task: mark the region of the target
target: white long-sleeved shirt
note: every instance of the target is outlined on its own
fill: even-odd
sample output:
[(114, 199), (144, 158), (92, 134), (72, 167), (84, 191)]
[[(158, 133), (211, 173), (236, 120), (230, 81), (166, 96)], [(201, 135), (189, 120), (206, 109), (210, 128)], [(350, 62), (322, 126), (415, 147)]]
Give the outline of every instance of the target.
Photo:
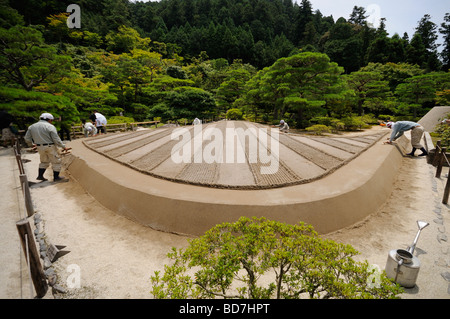
[(289, 130), (289, 126), (286, 121), (285, 123), (284, 121), (284, 123), (277, 125), (280, 129), (280, 131), (287, 131)]
[(45, 120), (40, 120), (40, 121), (29, 126), (24, 138), (27, 144), (31, 145), (32, 144), (54, 144), (62, 148), (66, 148), (64, 144), (61, 140), (58, 134), (55, 126)]
[(411, 130), (415, 127), (419, 126), (420, 124), (410, 121), (398, 121), (392, 125), (392, 132), (390, 138), (390, 142), (394, 141), (403, 135), (405, 131)]
[(83, 130), (86, 138), (91, 131), (93, 135), (96, 135), (97, 133), (97, 129), (94, 124), (93, 124), (90, 122), (86, 122), (83, 127)]
[(96, 126), (98, 127), (102, 126), (106, 126), (107, 124), (107, 120), (105, 116), (100, 113), (96, 112), (95, 114), (96, 118)]

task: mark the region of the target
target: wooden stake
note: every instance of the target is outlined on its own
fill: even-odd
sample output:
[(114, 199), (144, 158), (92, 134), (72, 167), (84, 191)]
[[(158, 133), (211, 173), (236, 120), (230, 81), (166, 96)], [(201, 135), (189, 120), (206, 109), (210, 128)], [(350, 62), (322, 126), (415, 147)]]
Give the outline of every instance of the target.
[(22, 187), (22, 191), (24, 196), (25, 201), (25, 205), (27, 213), (27, 217), (30, 217), (35, 213), (31, 197), (31, 194), (28, 182), (27, 177), (25, 174), (21, 174), (20, 176), (19, 174), (20, 182)]
[(448, 175), (447, 180), (446, 185), (445, 185), (443, 198), (442, 202), (443, 204), (447, 204), (448, 202), (449, 195), (450, 191), (450, 179)]
[(441, 158), (439, 157), (441, 146), (441, 142), (439, 139), (436, 143), (436, 145), (433, 161), (433, 166), (437, 166), (438, 164), (438, 160)]
[(446, 152), (446, 148), (442, 148), (439, 156), (439, 160), (437, 168), (435, 177), (440, 178), (443, 165), (445, 160)]
[[(40, 261), (39, 253), (36, 247), (34, 236), (31, 229), (28, 219), (22, 219), (16, 223), (22, 246), (25, 256), (30, 267), (31, 276), (36, 293), (38, 298), (44, 297), (48, 290), (48, 286), (41, 262)], [(28, 251), (26, 250), (28, 245)]]
[(22, 160), (20, 154), (17, 154), (15, 155), (19, 170), (20, 175), (25, 173)]

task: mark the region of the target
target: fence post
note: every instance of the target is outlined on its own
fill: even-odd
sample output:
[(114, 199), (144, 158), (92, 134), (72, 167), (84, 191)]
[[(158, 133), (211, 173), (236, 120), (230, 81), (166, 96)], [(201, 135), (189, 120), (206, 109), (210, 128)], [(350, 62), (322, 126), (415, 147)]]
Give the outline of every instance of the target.
[(439, 140), (436, 142), (436, 146), (433, 160), (433, 166), (437, 166), (438, 165), (439, 153), (439, 152), (441, 148), (441, 140)]
[(13, 147), (16, 159), (18, 166), (20, 175), (25, 173), (21, 156), (20, 150), (17, 145), (14, 145)]
[(25, 205), (27, 212), (27, 216), (30, 217), (34, 214), (34, 209), (31, 197), (31, 194), (26, 174), (20, 174), (19, 177), (22, 188), (22, 190), (24, 197), (25, 201)]
[(14, 143), (15, 149), (18, 154), (21, 154), (21, 147), (20, 143), (19, 138), (15, 138), (15, 142)]
[(30, 267), (31, 276), (36, 293), (38, 298), (44, 297), (48, 290), (48, 286), (45, 275), (36, 246), (33, 233), (32, 233), (30, 225), (28, 219), (24, 219), (17, 222), (16, 224), (20, 237), (23, 250), (27, 261)]
[(442, 148), (439, 156), (439, 160), (436, 172), (436, 176), (434, 177), (440, 178), (443, 164), (444, 164), (445, 159), (446, 155), (446, 148)]
[(444, 193), (442, 202), (443, 204), (447, 204), (448, 202), (449, 195), (450, 191), (450, 181), (449, 177), (447, 177), (447, 181), (444, 189)]

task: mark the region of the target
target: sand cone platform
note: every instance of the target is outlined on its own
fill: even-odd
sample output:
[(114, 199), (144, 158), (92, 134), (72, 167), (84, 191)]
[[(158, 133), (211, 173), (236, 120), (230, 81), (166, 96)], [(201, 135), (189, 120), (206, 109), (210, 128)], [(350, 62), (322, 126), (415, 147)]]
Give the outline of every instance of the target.
[[(179, 127), (171, 127), (154, 130), (144, 130), (111, 135), (102, 135), (95, 139), (87, 139), (83, 142), (85, 146), (100, 154), (145, 174), (171, 181), (217, 188), (240, 189), (263, 189), (296, 185), (311, 182), (327, 175), (358, 156), (386, 134), (385, 130), (370, 133), (365, 135), (345, 138), (337, 137), (306, 137), (301, 135), (280, 133), (275, 141), (279, 144), (276, 149), (277, 154), (273, 154), (273, 147), (265, 140), (270, 140), (270, 133), (277, 129), (242, 121), (222, 121), (201, 126), (196, 134), (194, 126), (184, 128), (191, 138), (180, 142), (176, 134)], [(189, 145), (191, 155), (186, 162), (175, 163), (171, 155), (185, 145)], [(225, 152), (230, 143), (234, 158), (228, 161)], [(236, 157), (239, 148), (245, 156), (240, 160)], [(198, 135), (204, 135), (200, 145), (195, 139)], [(230, 142), (227, 130), (236, 134)], [(213, 143), (219, 136), (218, 144)], [(253, 145), (249, 138), (253, 138)]]
[[(165, 127), (157, 129), (103, 135), (95, 138), (81, 139), (71, 142), (72, 153), (68, 170), (73, 178), (77, 179), (87, 191), (106, 207), (133, 220), (158, 230), (198, 236), (218, 223), (236, 221), (240, 216), (263, 217), (289, 223), (305, 222), (313, 225), (319, 233), (328, 233), (359, 222), (382, 205), (392, 189), (389, 176), (395, 176), (409, 142), (404, 136), (395, 146), (382, 144), (380, 140), (390, 132), (386, 129), (370, 130), (361, 134), (322, 137), (280, 133), (277, 140), (279, 148), (276, 155), (270, 147), (275, 140), (268, 143), (257, 138), (258, 148), (277, 159), (277, 166), (273, 162), (250, 161), (255, 151), (249, 144), (249, 136), (237, 137), (234, 143), (235, 150), (241, 145), (245, 154), (246, 161), (231, 163), (225, 161), (174, 163), (171, 154), (184, 145), (181, 138), (174, 138), (175, 127)], [(226, 137), (226, 129), (240, 129), (248, 134), (265, 128), (270, 136), (277, 135), (266, 126), (240, 121), (223, 121), (202, 126), (202, 134), (219, 133)], [(215, 141), (220, 147), (211, 152), (211, 143), (216, 137), (209, 136), (200, 144), (191, 146), (190, 157), (194, 159), (199, 150), (225, 159), (225, 154), (217, 154), (230, 140)], [(194, 137), (194, 126), (184, 128)]]

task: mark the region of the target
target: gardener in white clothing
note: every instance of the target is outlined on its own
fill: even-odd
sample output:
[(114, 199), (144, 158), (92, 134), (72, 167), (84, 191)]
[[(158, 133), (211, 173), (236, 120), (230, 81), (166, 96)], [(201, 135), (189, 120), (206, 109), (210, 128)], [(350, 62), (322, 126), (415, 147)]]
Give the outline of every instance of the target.
[(275, 125), (280, 128), (278, 129), (282, 132), (287, 132), (285, 133), (289, 132), (289, 125), (283, 120), (281, 120), (279, 125)]
[(95, 122), (96, 122), (96, 126), (98, 133), (98, 134), (105, 133), (106, 133), (106, 129), (107, 121), (106, 117), (100, 113), (96, 110), (97, 111), (94, 111), (96, 119)]
[(61, 140), (54, 125), (52, 123), (54, 119), (53, 115), (49, 113), (43, 113), (40, 117), (40, 121), (29, 126), (24, 138), (26, 143), (31, 146), (31, 145), (36, 146), (40, 156), (39, 170), (37, 179), (43, 181), (48, 180), (43, 176), (46, 170), (50, 165), (52, 165), (54, 181), (58, 181), (67, 180), (63, 177), (59, 176), (61, 169), (61, 159), (57, 147), (61, 147), (64, 151), (69, 150)]
[(84, 136), (86, 137), (90, 136), (94, 136), (97, 135), (97, 129), (95, 125), (91, 122), (87, 122), (84, 120), (82, 120), (82, 124)]

